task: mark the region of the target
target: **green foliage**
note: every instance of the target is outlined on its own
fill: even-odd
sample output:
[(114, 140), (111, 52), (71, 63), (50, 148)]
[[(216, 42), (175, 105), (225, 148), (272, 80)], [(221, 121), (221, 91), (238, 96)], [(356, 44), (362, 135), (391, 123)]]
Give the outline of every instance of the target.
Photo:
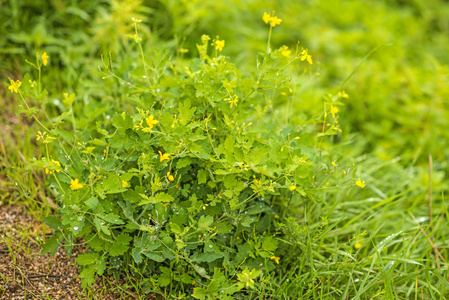
[[(231, 5), (218, 1), (160, 1), (150, 4), (129, 0), (125, 6), (116, 1), (64, 3), (49, 2), (41, 7), (25, 1), (10, 1), (0, 13), (6, 20), (0, 40), (7, 63), (2, 79), (5, 83), (22, 78), (11, 74), (25, 73), (14, 110), (36, 124), (28, 129), (25, 157), (39, 156), (32, 163), (32, 172), (46, 176), (47, 191), (57, 200), (58, 214), (44, 219), (55, 234), (43, 244), (43, 253), (55, 253), (61, 244), (70, 255), (73, 245), (85, 243), (89, 251), (77, 258), (84, 287), (91, 286), (99, 275), (112, 274), (116, 279), (123, 275), (135, 277), (143, 293), (158, 293), (168, 298), (225, 299), (237, 298), (359, 299), (427, 297), (433, 299), (447, 296), (446, 243), (448, 232), (444, 225), (447, 164), (447, 97), (447, 4), (442, 1), (384, 1), (370, 2), (321, 0), (296, 3), (289, 1), (238, 1)], [(271, 30), (261, 19), (263, 12), (275, 10), (283, 22)], [(19, 172), (7, 171), (26, 199), (31, 199)], [(33, 57), (37, 48), (36, 60), (17, 70), (18, 52)], [(309, 47), (314, 64), (303, 61), (302, 45)], [(215, 41), (226, 40), (223, 51), (215, 49)], [(42, 52), (50, 54), (49, 66), (43, 66)], [(42, 19), (42, 10), (54, 16)], [(365, 181), (365, 189), (353, 185)], [(427, 211), (432, 199), (433, 215)], [(17, 18), (20, 11), (30, 18)], [(429, 153), (434, 159), (429, 168)]]
[[(44, 143), (57, 142), (47, 156), (33, 162), (33, 167), (48, 169), (50, 185), (58, 199), (61, 221), (53, 217), (44, 220), (57, 234), (44, 245), (43, 253), (54, 252), (61, 241), (69, 253), (75, 240), (83, 236), (90, 251), (77, 257), (77, 262), (82, 268), (83, 286), (87, 287), (106, 271), (117, 277), (130, 266), (142, 273), (149, 268), (160, 287), (193, 286), (193, 282), (206, 288), (195, 288), (193, 296), (203, 300), (226, 288), (225, 297), (247, 288), (254, 289), (256, 280), (262, 272), (261, 266), (268, 271), (273, 270), (279, 244), (279, 216), (289, 216), (301, 206), (308, 191), (313, 189), (314, 182), (307, 179), (318, 159), (316, 144), (323, 136), (336, 134), (339, 128), (334, 125), (324, 132), (316, 132), (317, 119), (302, 125), (284, 128), (284, 120), (278, 120), (274, 110), (285, 106), (285, 91), (292, 95), (292, 76), (290, 69), (307, 63), (301, 61), (299, 48), (293, 58), (284, 57), (279, 50), (259, 55), (260, 62), (251, 76), (244, 76), (227, 57), (206, 52), (210, 39), (204, 36), (200, 46), (200, 57), (190, 60), (170, 60), (167, 52), (156, 52), (152, 60), (158, 61), (155, 71), (148, 72), (145, 61), (128, 71), (126, 77), (114, 70), (112, 60), (107, 63), (103, 79), (116, 81), (113, 92), (133, 101), (121, 101), (120, 106), (100, 108), (96, 102), (89, 103), (90, 110), (76, 110), (77, 96), (65, 94), (62, 106), (68, 116), (54, 121), (37, 138)], [(351, 185), (352, 179), (348, 175), (345, 185)], [(336, 101), (337, 97), (331, 97), (329, 101)], [(39, 72), (43, 66), (36, 64)]]

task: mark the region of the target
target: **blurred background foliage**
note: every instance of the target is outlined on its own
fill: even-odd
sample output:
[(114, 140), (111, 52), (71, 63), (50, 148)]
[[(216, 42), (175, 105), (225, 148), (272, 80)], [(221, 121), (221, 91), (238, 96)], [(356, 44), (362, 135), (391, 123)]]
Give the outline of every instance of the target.
[(449, 49), (449, 3), (443, 0), (381, 1), (320, 0), (298, 1), (194, 1), (172, 0), (150, 1), (135, 0), (117, 1), (28, 1), (2, 0), (0, 16), (3, 25), (0, 31), (0, 45), (3, 64), (0, 76), (2, 82), (6, 82), (8, 77), (16, 77), (27, 71), (23, 60), (34, 56), (36, 50), (50, 54), (52, 66), (58, 65), (61, 72), (47, 74), (58, 91), (74, 89), (87, 78), (99, 80), (97, 69), (100, 57), (111, 52), (117, 62), (131, 54), (128, 34), (132, 33), (130, 21), (132, 17), (144, 20), (142, 28), (147, 52), (162, 47), (170, 47), (174, 56), (176, 49), (185, 48), (190, 50), (186, 57), (197, 55), (196, 44), (203, 33), (226, 40), (225, 53), (244, 71), (255, 65), (257, 53), (266, 49), (267, 27), (260, 19), (264, 11), (274, 11), (284, 22), (273, 30), (272, 47), (278, 48), (284, 45), (294, 48), (299, 42), (312, 52), (315, 63), (308, 71), (313, 79), (303, 83), (302, 98), (309, 100), (296, 103), (298, 111), (305, 105), (314, 105), (318, 111), (323, 95), (337, 88), (371, 50), (381, 45), (362, 65), (345, 88), (350, 97), (345, 101), (340, 120), (344, 132), (359, 133), (357, 138), (364, 151), (372, 152), (383, 161), (400, 155), (404, 164), (419, 161), (426, 164), (429, 154), (443, 163), (449, 154), (447, 125), (449, 121), (447, 99), (449, 95), (448, 77)]

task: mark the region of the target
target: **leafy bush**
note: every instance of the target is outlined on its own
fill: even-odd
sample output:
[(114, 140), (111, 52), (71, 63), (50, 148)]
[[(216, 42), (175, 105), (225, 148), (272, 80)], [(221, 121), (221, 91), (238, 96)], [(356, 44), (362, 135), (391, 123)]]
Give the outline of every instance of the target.
[[(80, 2), (58, 6), (52, 2), (42, 6), (12, 0), (0, 14), (5, 19), (29, 7), (25, 17), (6, 21), (0, 44), (8, 46), (4, 78), (13, 77), (10, 90), (24, 96), (20, 111), (37, 120), (33, 126), (24, 118), (15, 128), (27, 132), (17, 145), (6, 142), (6, 153), (42, 156), (34, 162), (33, 176), (47, 176), (48, 191), (59, 201), (59, 216), (45, 218), (57, 234), (45, 244), (45, 252), (53, 252), (62, 243), (69, 253), (75, 244), (87, 244), (87, 253), (79, 257), (85, 287), (101, 274), (128, 275), (137, 282), (137, 289), (179, 299), (192, 292), (198, 298), (307, 298), (399, 298), (444, 296), (448, 293), (445, 266), (447, 231), (444, 224), (447, 163), (447, 106), (443, 100), (448, 93), (447, 82), (447, 5), (442, 1), (380, 1), (362, 4), (358, 1), (263, 1), (241, 1), (230, 6), (218, 1), (158, 1), (151, 7), (139, 0), (129, 0), (125, 11), (116, 1)], [(11, 187), (19, 182), (23, 197), (33, 201), (20, 172), (0, 166), (2, 176), (11, 178)], [(12, 53), (40, 50), (35, 65), (24, 64), (20, 73)], [(260, 19), (265, 6), (282, 13), (281, 25), (272, 28)], [(142, 31), (128, 30), (131, 16), (143, 18)], [(297, 39), (312, 49), (313, 59), (299, 46), (295, 50)], [(35, 126), (41, 126), (37, 145), (26, 137), (36, 134)], [(111, 50), (103, 59), (104, 66), (98, 74), (98, 56)], [(39, 70), (17, 81), (31, 66)], [(349, 82), (343, 79), (360, 66)], [(49, 18), (41, 18), (43, 8), (48, 9)], [(348, 95), (338, 87), (345, 81)], [(265, 53), (267, 35), (271, 49)], [(33, 202), (37, 208), (46, 200)], [(66, 18), (74, 12), (80, 18)], [(366, 54), (377, 48), (365, 61)]]
[[(36, 138), (47, 146), (47, 155), (32, 164), (49, 174), (49, 182), (58, 200), (61, 219), (53, 216), (46, 217), (45, 221), (56, 233), (44, 246), (43, 253), (54, 253), (62, 243), (70, 255), (73, 245), (82, 242), (88, 245), (88, 252), (77, 257), (77, 261), (82, 267), (83, 286), (91, 285), (97, 276), (108, 272), (119, 278), (122, 271), (129, 270), (146, 278), (148, 287), (153, 291), (169, 287), (176, 290), (193, 289), (195, 298), (202, 299), (218, 296), (225, 298), (243, 289), (253, 289), (258, 279), (275, 268), (281, 258), (279, 242), (286, 237), (285, 222), (290, 217), (298, 217), (305, 199), (313, 199), (331, 184), (351, 187), (353, 167), (335, 177), (329, 170), (338, 168), (335, 162), (324, 173), (321, 164), (330, 159), (323, 151), (330, 146), (326, 137), (338, 134), (338, 99), (347, 95), (343, 92), (326, 98), (324, 113), (304, 110), (300, 118), (295, 116), (296, 125), (292, 126), (292, 102), (299, 99), (296, 91), (301, 78), (293, 73), (299, 69), (306, 71), (313, 62), (308, 50), (300, 47), (290, 50), (286, 46), (260, 54), (257, 65), (250, 76), (245, 76), (229, 59), (221, 54), (226, 41), (203, 35), (198, 46), (199, 57), (187, 60), (182, 59), (183, 48), (176, 51), (182, 54), (171, 60), (169, 50), (159, 51), (145, 57), (137, 27), (140, 20), (134, 19), (135, 33), (129, 36), (136, 42), (138, 51), (130, 64), (116, 66), (109, 57), (102, 68), (105, 98), (80, 104), (82, 97), (65, 93), (63, 99), (53, 102), (61, 114), (51, 121), (49, 129), (37, 119), (39, 109), (28, 106), (25, 99), (46, 97), (39, 84), (26, 75), (22, 83), (11, 81), (11, 91), (19, 93), (26, 105), (18, 111), (38, 120), (44, 129)], [(50, 57), (45, 53), (38, 56), (34, 67), (41, 72)], [(280, 20), (270, 15), (264, 17), (271, 33)], [(137, 54), (141, 57), (141, 64), (134, 60)], [(356, 185), (365, 186), (359, 178)]]

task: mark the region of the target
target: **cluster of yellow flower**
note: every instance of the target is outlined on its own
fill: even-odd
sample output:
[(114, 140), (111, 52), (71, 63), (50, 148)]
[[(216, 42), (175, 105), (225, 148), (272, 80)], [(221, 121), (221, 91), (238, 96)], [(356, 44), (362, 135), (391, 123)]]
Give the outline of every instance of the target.
[(262, 18), (263, 20), (267, 25), (269, 22), (271, 27), (275, 27), (275, 26), (280, 24), (282, 21), (282, 20), (275, 16), (274, 17), (274, 12), (272, 13), (273, 15), (272, 15), (269, 13), (265, 12)]
[(51, 170), (47, 168), (45, 168), (45, 173), (48, 174), (52, 174), (55, 172), (53, 171), (60, 172), (60, 169), (58, 169), (62, 166), (61, 165), (59, 161), (56, 161), (52, 159), (50, 162), (51, 165), (53, 165), (55, 166), (51, 168), (56, 170)]

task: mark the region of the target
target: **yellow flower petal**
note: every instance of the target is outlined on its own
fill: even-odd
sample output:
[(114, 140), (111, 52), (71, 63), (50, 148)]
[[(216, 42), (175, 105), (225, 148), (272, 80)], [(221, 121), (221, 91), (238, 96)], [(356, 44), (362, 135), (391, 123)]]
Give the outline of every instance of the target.
[(283, 21), (275, 16), (274, 16), (270, 18), (270, 23), (271, 27), (275, 27), (275, 26), (280, 24)]
[(49, 56), (46, 54), (46, 53), (45, 51), (41, 57), (43, 62), (44, 67), (45, 66), (47, 65)]
[(364, 188), (366, 185), (364, 181), (361, 181), (360, 177), (356, 183), (356, 185), (360, 187), (360, 188)]
[(155, 119), (153, 115), (150, 115), (149, 117), (145, 119), (146, 122), (150, 129), (151, 129), (155, 126), (154, 125), (159, 123), (159, 121)]
[(174, 176), (169, 173), (171, 172), (167, 172), (167, 177), (169, 181), (174, 181)]
[(83, 184), (79, 183), (79, 179), (77, 178), (73, 180), (71, 180), (71, 182), (70, 189), (74, 190), (74, 191), (82, 188), (83, 186)]
[(158, 151), (160, 156), (160, 162), (163, 162), (164, 160), (168, 160), (170, 159), (168, 154), (166, 153), (164, 154), (163, 155), (161, 151)]
[(265, 12), (264, 13), (264, 14), (262, 18), (265, 23), (268, 24), (269, 20), (270, 22), (271, 15), (269, 13)]
[(291, 50), (284, 50), (280, 53), (284, 56), (287, 57), (289, 57), (291, 53)]
[(225, 41), (223, 40), (219, 41), (221, 40), (216, 40), (215, 43), (215, 49), (221, 51), (222, 51), (223, 48), (225, 44)]

